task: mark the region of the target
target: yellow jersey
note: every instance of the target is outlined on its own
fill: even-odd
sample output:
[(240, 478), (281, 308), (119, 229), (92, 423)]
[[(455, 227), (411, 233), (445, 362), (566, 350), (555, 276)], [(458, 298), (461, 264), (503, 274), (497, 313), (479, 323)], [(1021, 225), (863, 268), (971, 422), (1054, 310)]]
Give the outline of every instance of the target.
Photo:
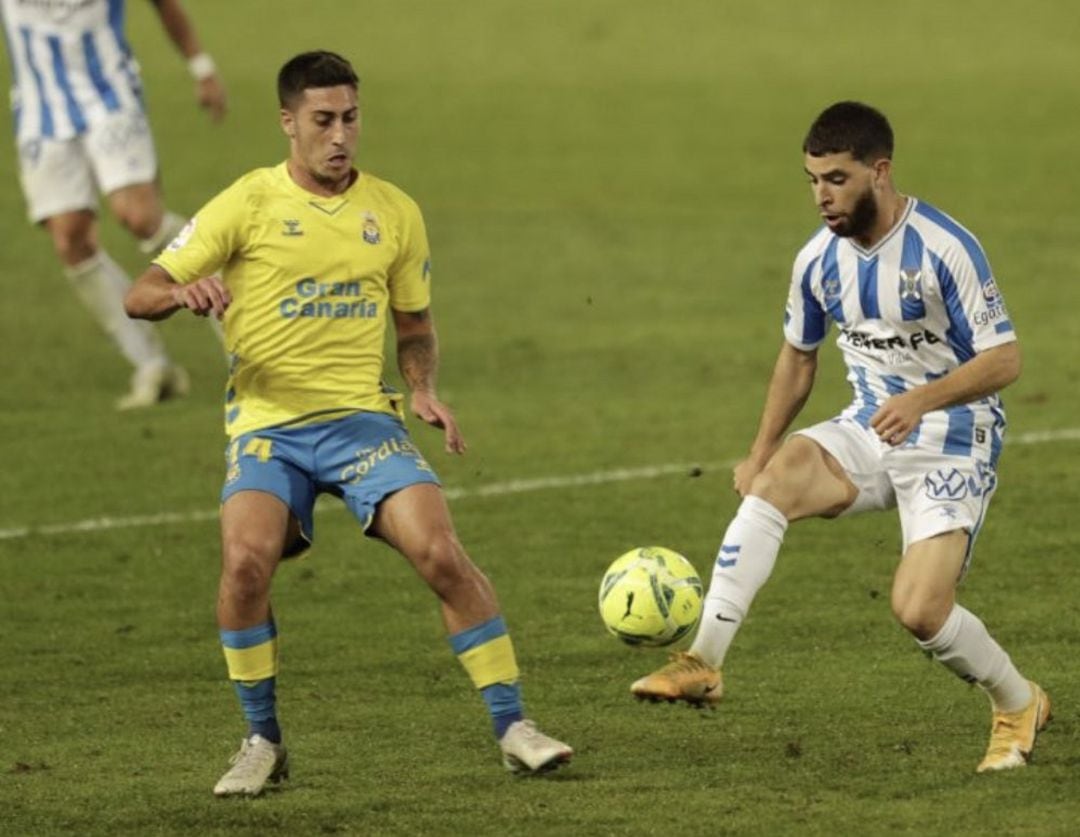
[(293, 182), (284, 163), (248, 173), (207, 203), (154, 262), (178, 282), (187, 283), (218, 272), (233, 298), (224, 319), (225, 341), (232, 360), (226, 398), (225, 428), (231, 438), (261, 428), (328, 419), (334, 414), (364, 410), (401, 415), (401, 395), (382, 383), (387, 308), (405, 312), (424, 310), (430, 303), (430, 254), (423, 220), (417, 204), (396, 186), (363, 172), (343, 194), (327, 198), (310, 193)]

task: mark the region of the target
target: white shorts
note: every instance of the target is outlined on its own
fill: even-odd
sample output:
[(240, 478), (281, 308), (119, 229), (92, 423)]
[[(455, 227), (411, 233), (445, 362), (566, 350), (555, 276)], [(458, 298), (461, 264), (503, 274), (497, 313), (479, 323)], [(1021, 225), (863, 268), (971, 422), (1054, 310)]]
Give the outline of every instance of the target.
[(37, 139), (24, 142), (19, 147), (21, 185), (26, 199), (29, 219), (34, 223), (66, 212), (97, 208), (100, 194), (108, 194), (125, 186), (153, 182), (157, 174), (157, 158), (149, 124), (143, 111), (112, 113), (91, 125), (86, 133), (65, 140)]
[(893, 447), (881, 441), (874, 431), (848, 418), (836, 418), (796, 432), (813, 440), (836, 458), (858, 490), (857, 498), (841, 515), (896, 507), (899, 513), (904, 552), (911, 543), (962, 528), (970, 534), (965, 569), (970, 559), (972, 548), (997, 483), (991, 463), (990, 443), (974, 446), (970, 457), (945, 454), (910, 444)]

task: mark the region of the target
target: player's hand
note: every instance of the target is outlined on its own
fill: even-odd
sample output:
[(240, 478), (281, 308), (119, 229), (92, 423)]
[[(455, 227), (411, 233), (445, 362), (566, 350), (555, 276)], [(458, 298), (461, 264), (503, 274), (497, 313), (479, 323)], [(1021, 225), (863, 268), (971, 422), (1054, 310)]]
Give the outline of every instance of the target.
[(882, 441), (895, 447), (901, 445), (917, 427), (925, 411), (921, 402), (921, 393), (917, 389), (892, 396), (885, 400), (870, 419), (870, 425)]
[(733, 471), (733, 488), (741, 497), (745, 497), (749, 492), (754, 479), (764, 468), (767, 460), (751, 455), (736, 465)]
[(175, 305), (190, 310), (199, 317), (211, 315), (220, 320), (231, 302), (231, 294), (217, 275), (201, 278), (189, 284), (178, 284), (171, 288)]
[(196, 97), (200, 106), (209, 113), (212, 121), (219, 122), (224, 118), (227, 108), (227, 102), (225, 90), (217, 75), (210, 75), (196, 83)]
[(467, 447), (454, 418), (451, 409), (432, 394), (424, 391), (418, 391), (413, 393), (411, 401), (411, 408), (414, 415), (429, 424), (445, 431), (445, 448), (447, 452), (461, 454), (465, 452)]

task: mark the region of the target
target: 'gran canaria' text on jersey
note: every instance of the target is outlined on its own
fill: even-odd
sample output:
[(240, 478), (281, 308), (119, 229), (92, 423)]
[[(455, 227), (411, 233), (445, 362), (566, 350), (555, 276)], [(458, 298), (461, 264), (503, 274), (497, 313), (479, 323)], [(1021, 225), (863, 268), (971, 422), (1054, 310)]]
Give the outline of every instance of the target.
[(378, 304), (363, 297), (361, 280), (353, 280), (333, 282), (320, 282), (313, 277), (305, 277), (296, 283), (293, 294), (281, 300), (279, 307), (282, 318), (289, 319), (299, 317), (348, 318), (368, 318), (378, 316)]

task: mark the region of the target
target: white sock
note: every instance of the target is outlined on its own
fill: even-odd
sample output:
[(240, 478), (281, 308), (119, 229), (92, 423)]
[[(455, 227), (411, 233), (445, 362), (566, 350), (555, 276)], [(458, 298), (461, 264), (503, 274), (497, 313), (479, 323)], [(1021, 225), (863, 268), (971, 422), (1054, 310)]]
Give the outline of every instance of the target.
[(917, 642), (948, 669), (969, 683), (978, 684), (989, 696), (996, 710), (1003, 712), (1016, 712), (1026, 707), (1031, 702), (1032, 694), (1029, 682), (1018, 671), (1007, 654), (989, 634), (985, 626), (976, 616), (959, 605), (955, 605), (940, 631), (932, 639)]
[(65, 268), (65, 273), (79, 298), (127, 359), (136, 369), (168, 365), (169, 361), (164, 346), (150, 322), (129, 319), (124, 309), (123, 300), (132, 283), (124, 271), (103, 249), (77, 265)]
[(140, 240), (139, 248), (142, 253), (153, 256), (159, 253), (171, 242), (187, 223), (187, 219), (166, 209), (163, 215), (162, 223), (158, 230), (148, 238)]
[(730, 645), (756, 594), (771, 573), (788, 524), (786, 517), (775, 507), (760, 497), (746, 496), (726, 532), (714, 566), (711, 582), (705, 601), (700, 625), (691, 650), (711, 666), (720, 668)]

